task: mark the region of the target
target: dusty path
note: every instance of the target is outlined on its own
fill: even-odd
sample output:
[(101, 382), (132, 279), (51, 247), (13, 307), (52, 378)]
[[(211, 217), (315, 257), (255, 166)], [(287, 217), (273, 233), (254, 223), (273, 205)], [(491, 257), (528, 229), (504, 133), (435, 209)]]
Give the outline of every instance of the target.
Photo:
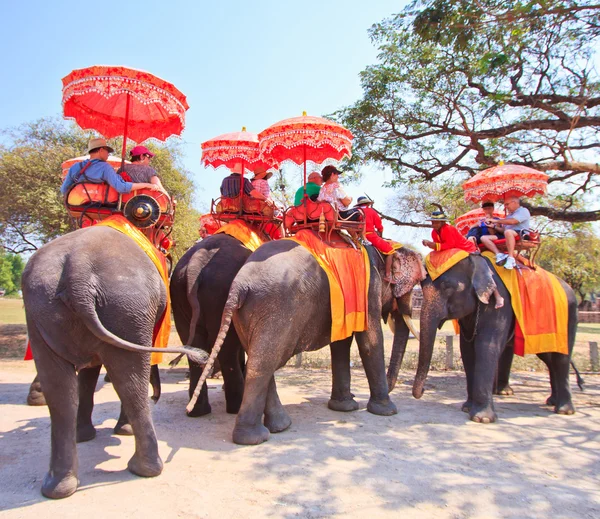
[[(573, 389), (579, 413), (572, 417), (556, 416), (542, 405), (549, 391), (545, 375), (521, 373), (513, 377), (516, 395), (496, 401), (500, 422), (487, 426), (470, 423), (459, 409), (464, 396), (464, 379), (461, 373), (432, 373), (426, 394), (420, 402), (412, 398), (408, 384), (402, 382), (392, 394), (400, 413), (392, 417), (376, 417), (364, 411), (368, 395), (364, 373), (355, 369), (353, 387), (362, 409), (348, 415), (327, 410), (326, 404), (330, 388), (330, 374), (323, 370), (285, 369), (277, 375), (281, 398), (293, 420), (291, 429), (256, 447), (238, 447), (230, 441), (235, 416), (225, 414), (220, 381), (211, 381), (212, 416), (195, 419), (184, 417), (187, 392), (182, 370), (163, 372), (163, 396), (153, 413), (165, 469), (161, 476), (149, 480), (130, 475), (125, 466), (133, 451), (133, 439), (111, 435), (119, 407), (112, 385), (99, 382), (94, 419), (99, 434), (94, 441), (79, 445), (81, 489), (67, 500), (53, 501), (41, 497), (40, 484), (49, 462), (49, 419), (47, 409), (24, 406), (33, 366), (22, 362), (1, 362), (0, 367), (0, 507), (2, 519), (16, 518), (197, 517), (217, 518), (296, 517), (370, 517), (600, 518), (600, 376), (587, 376), (586, 393)], [(410, 383), (413, 374), (406, 373), (401, 376)]]

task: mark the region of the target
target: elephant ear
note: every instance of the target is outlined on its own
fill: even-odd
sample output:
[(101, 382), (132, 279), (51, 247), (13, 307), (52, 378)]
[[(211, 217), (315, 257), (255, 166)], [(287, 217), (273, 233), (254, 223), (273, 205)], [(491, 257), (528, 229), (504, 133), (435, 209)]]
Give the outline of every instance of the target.
[(472, 285), (480, 301), (487, 305), (491, 296), (496, 287), (491, 270), (486, 260), (481, 255), (471, 255), (470, 257), (473, 267), (471, 279)]
[(392, 267), (392, 275), (394, 279), (393, 292), (394, 297), (398, 299), (405, 295), (410, 293), (415, 285), (421, 281), (426, 277), (426, 273), (421, 256), (416, 252), (404, 247), (395, 252)]

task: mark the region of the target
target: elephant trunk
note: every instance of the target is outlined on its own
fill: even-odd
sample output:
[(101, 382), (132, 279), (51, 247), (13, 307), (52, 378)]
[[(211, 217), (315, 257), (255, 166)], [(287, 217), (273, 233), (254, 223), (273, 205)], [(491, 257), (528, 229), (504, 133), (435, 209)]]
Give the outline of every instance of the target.
[(422, 397), (432, 357), (437, 328), (442, 318), (442, 304), (436, 291), (432, 286), (423, 286), (423, 304), (421, 309), (420, 324), (420, 341), (418, 366), (417, 371), (413, 385), (413, 396), (418, 399)]
[(390, 393), (395, 387), (399, 371), (401, 367), (406, 348), (409, 335), (409, 329), (405, 320), (398, 312), (394, 312), (390, 317), (394, 324), (394, 329), (392, 330), (394, 333), (392, 352), (387, 373), (388, 389)]

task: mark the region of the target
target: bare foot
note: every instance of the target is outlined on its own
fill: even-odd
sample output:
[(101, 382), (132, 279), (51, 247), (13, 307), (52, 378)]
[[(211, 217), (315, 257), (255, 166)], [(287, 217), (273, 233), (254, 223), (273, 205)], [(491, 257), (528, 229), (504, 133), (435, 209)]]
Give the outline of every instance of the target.
[(495, 297), (496, 302), (495, 305), (495, 309), (498, 309), (503, 307), (504, 305), (504, 300), (502, 297), (498, 296)]

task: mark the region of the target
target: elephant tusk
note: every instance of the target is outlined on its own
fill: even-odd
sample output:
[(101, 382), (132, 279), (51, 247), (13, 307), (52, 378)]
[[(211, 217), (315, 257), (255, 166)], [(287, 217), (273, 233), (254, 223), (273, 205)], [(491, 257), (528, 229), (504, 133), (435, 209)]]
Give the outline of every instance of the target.
[(407, 326), (413, 335), (420, 341), (420, 335), (418, 331), (417, 331), (413, 322), (410, 316), (405, 314), (401, 314)]

